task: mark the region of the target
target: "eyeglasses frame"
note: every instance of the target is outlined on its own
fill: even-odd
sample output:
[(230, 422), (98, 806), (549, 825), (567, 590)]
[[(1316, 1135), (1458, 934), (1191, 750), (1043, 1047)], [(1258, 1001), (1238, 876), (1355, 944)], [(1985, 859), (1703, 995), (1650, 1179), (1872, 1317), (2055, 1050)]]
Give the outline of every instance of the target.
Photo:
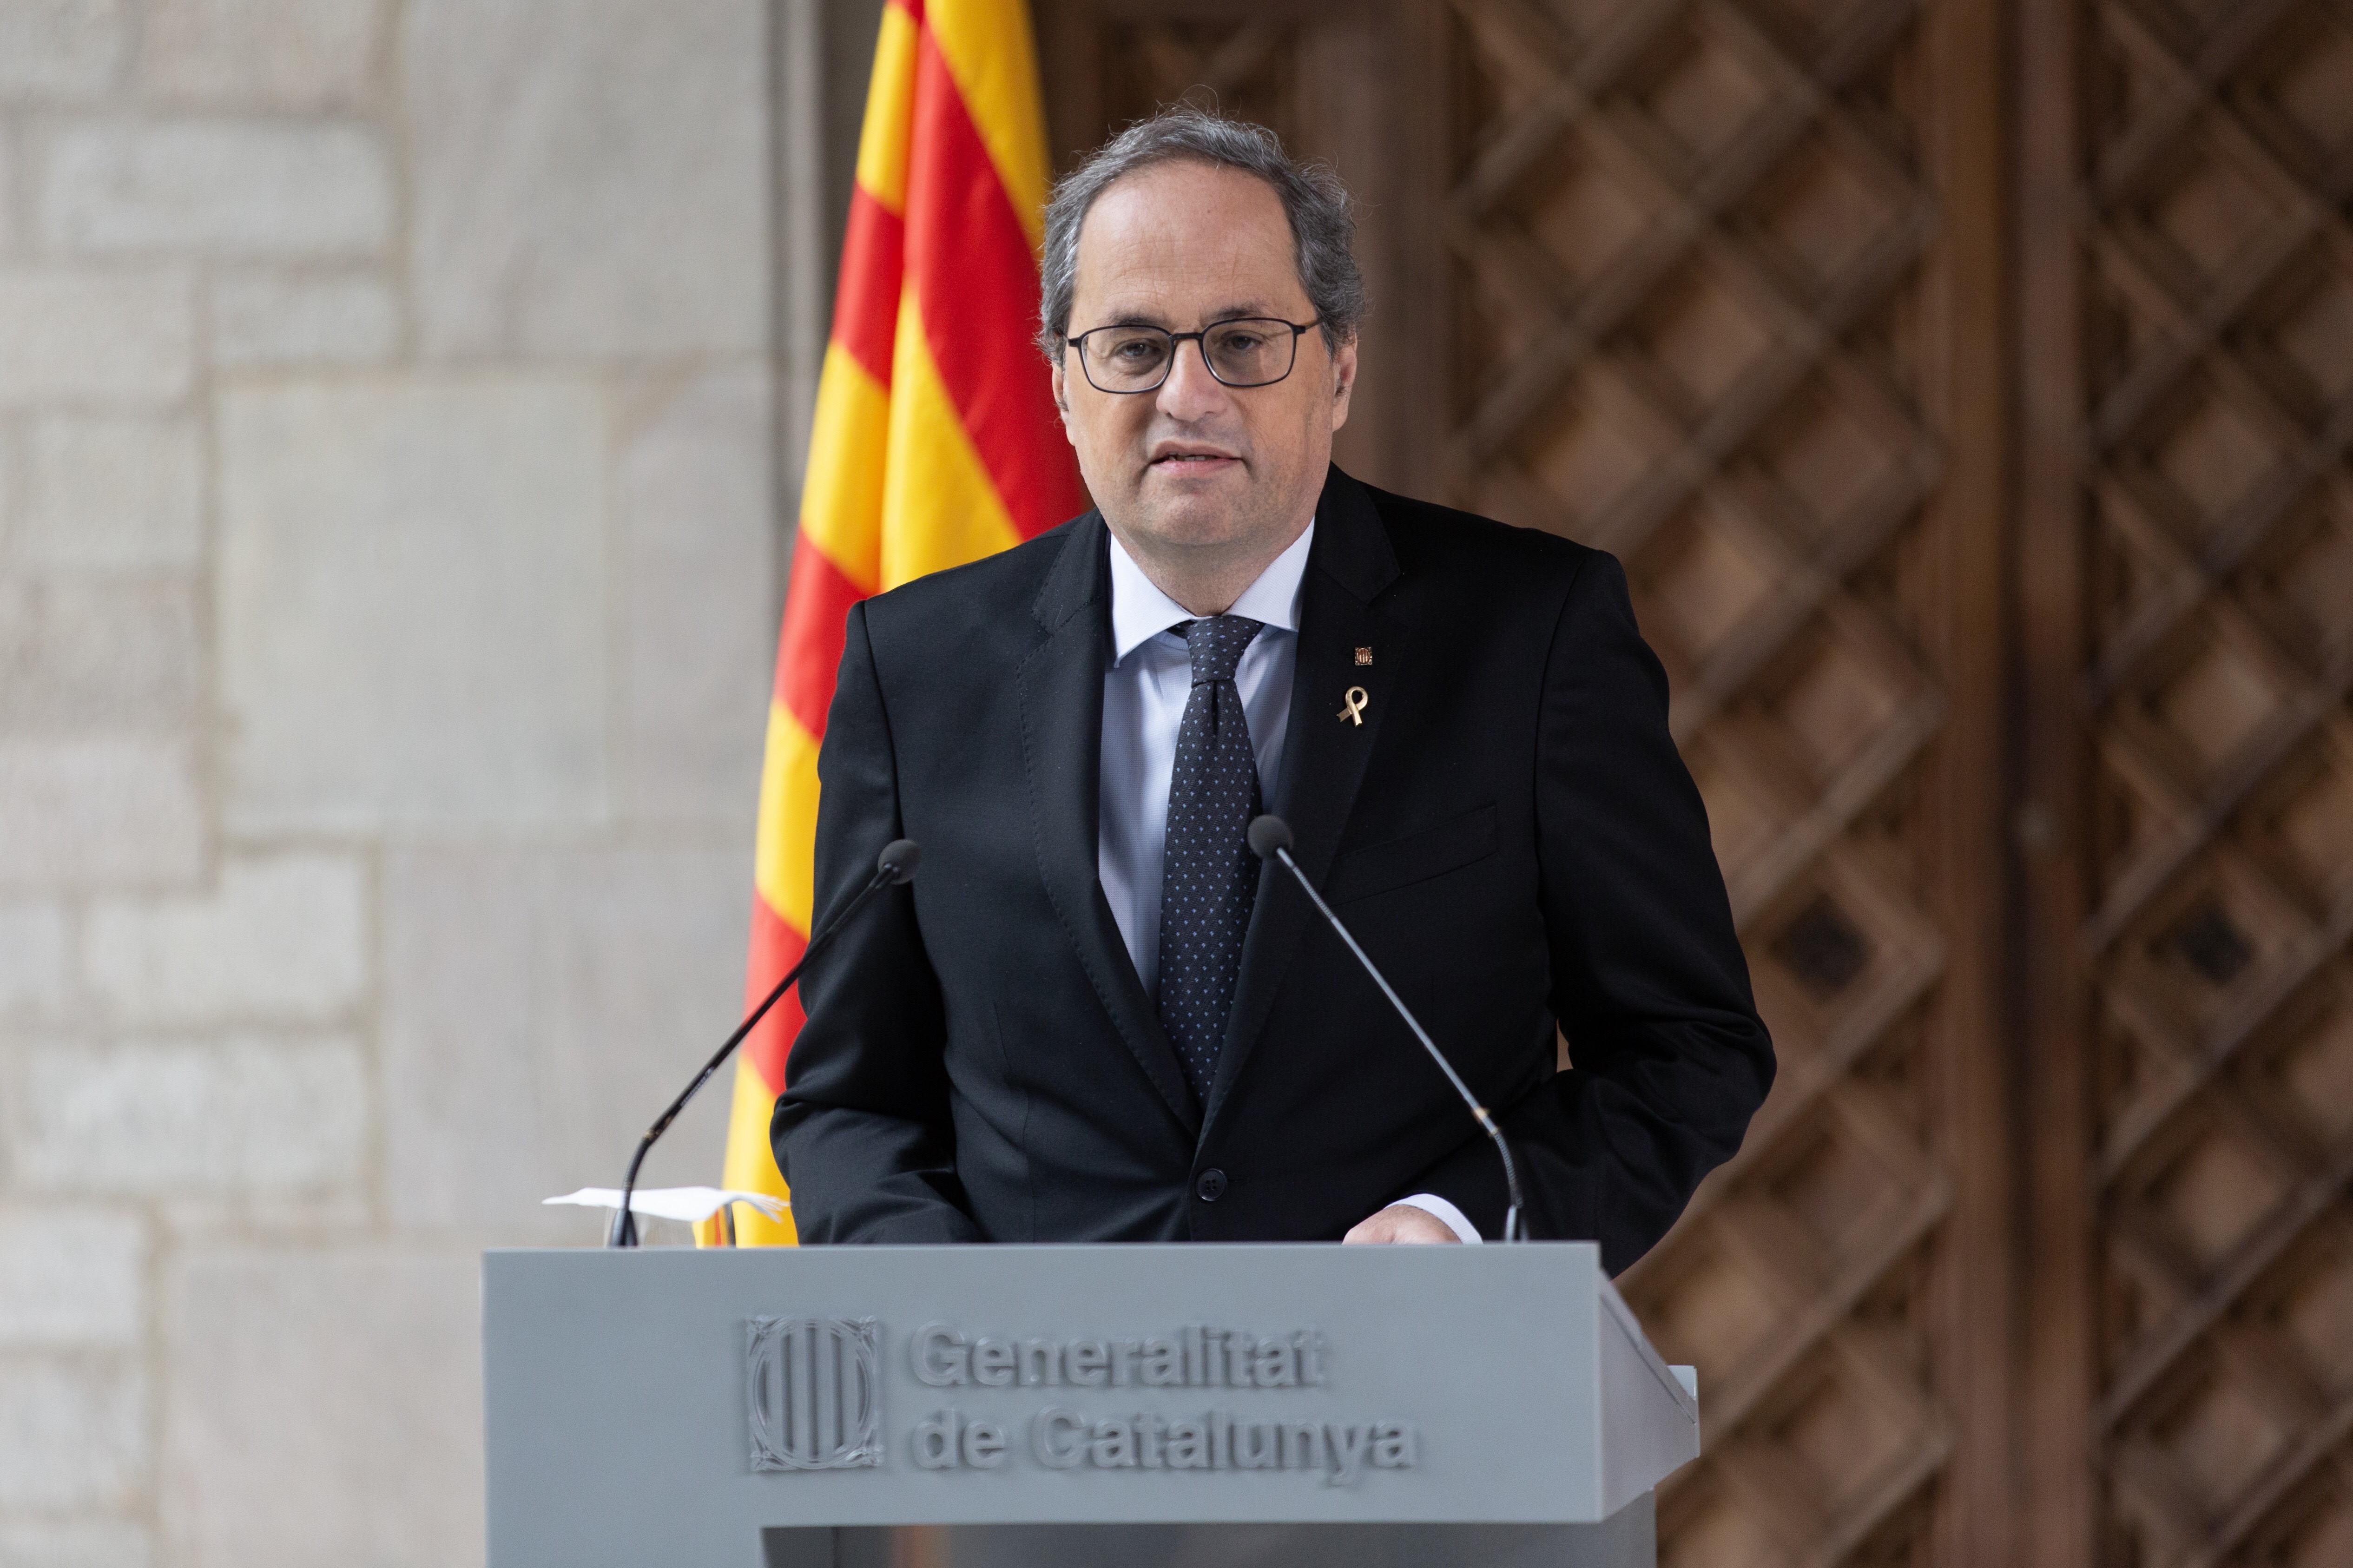
[[(1092, 388), (1108, 395), (1139, 395), (1160, 391), (1172, 373), (1183, 342), (1190, 341), (1198, 345), (1205, 369), (1220, 384), (1231, 390), (1246, 390), (1281, 384), (1296, 369), (1298, 338), (1306, 331), (1322, 324), (1320, 316), (1303, 323), (1293, 323), (1278, 317), (1246, 315), (1222, 319), (1191, 332), (1174, 332), (1142, 322), (1110, 322), (1064, 339), (1065, 348), (1079, 350), (1082, 375)], [(1224, 380), (1207, 355), (1206, 336), (1223, 326), (1241, 321), (1264, 321), (1287, 327), (1292, 332), (1293, 356), (1283, 374), (1267, 381), (1238, 384)], [(1083, 342), (1086, 338), (1104, 331), (1140, 328), (1162, 331), (1171, 340), (1171, 352), (1159, 379), (1148, 386), (1121, 389), (1104, 388), (1095, 383), (1087, 368)]]

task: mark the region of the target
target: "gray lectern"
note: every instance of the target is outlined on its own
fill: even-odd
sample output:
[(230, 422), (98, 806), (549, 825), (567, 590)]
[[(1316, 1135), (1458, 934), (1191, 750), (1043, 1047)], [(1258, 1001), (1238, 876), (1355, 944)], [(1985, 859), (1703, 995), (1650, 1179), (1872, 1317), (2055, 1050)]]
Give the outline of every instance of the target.
[(1651, 1489), (1700, 1447), (1690, 1373), (1662, 1365), (1583, 1243), (1513, 1247), (1214, 1246), (492, 1252), (484, 1259), (489, 1568), (849, 1568), (861, 1564), (1342, 1564), (1649, 1565), (1656, 1556)]

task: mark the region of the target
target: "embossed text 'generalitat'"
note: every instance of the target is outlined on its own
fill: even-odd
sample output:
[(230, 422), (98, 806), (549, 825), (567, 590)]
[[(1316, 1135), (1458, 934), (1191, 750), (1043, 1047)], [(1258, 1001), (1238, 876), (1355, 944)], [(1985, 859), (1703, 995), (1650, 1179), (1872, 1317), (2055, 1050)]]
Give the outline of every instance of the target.
[(1306, 1328), (1271, 1337), (1225, 1328), (1192, 1324), (1162, 1335), (1125, 1338), (1022, 1339), (967, 1334), (952, 1325), (934, 1322), (917, 1330), (910, 1339), (913, 1373), (926, 1386), (1037, 1387), (1294, 1388), (1321, 1386), (1324, 1381), (1325, 1340), (1321, 1331)]

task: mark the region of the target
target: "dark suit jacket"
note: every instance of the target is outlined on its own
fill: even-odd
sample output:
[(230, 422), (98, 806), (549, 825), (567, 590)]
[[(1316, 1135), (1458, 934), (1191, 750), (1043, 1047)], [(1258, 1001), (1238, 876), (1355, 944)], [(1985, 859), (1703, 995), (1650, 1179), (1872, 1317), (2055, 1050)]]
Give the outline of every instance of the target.
[[(884, 843), (904, 835), (923, 847), (920, 876), (862, 914), (802, 982), (806, 1012), (772, 1131), (807, 1242), (1326, 1239), (1409, 1193), (1444, 1194), (1493, 1237), (1505, 1205), (1495, 1153), (1442, 1078), (1287, 875), (1261, 875), (1226, 1040), (1206, 1106), (1195, 1101), (1097, 882), (1098, 761), (1103, 680), (1110, 658), (1107, 531), (1093, 512), (1011, 551), (866, 601), (852, 611), (823, 750), (815, 883), (820, 921), (865, 882)], [(1664, 1234), (1705, 1172), (1733, 1154), (1774, 1073), (1698, 795), (1668, 734), (1664, 673), (1638, 634), (1620, 566), (1604, 552), (1368, 489), (1334, 468), (1321, 500), (1303, 587), (1293, 696), (1277, 806), (1297, 833), (1296, 858), (1513, 1139), (1537, 1237), (1599, 1239), (1610, 1269), (1623, 1269)], [(1352, 686), (1369, 694), (1359, 725), (1340, 717)], [(1556, 1072), (1556, 1023), (1570, 1040), (1574, 1067)]]

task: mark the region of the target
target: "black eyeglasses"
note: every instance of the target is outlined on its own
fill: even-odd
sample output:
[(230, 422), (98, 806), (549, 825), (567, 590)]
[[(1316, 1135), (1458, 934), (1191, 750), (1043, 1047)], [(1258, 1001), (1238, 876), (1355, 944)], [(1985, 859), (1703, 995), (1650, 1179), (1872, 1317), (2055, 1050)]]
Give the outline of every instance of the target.
[(1120, 395), (1145, 394), (1158, 389), (1167, 380), (1180, 342), (1199, 342), (1205, 363), (1215, 379), (1229, 388), (1253, 388), (1282, 381), (1294, 366), (1299, 335), (1320, 324), (1320, 318), (1301, 324), (1272, 318), (1245, 317), (1219, 321), (1195, 332), (1175, 332), (1150, 325), (1113, 323), (1064, 340), (1069, 347), (1078, 349), (1084, 377), (1099, 391)]

